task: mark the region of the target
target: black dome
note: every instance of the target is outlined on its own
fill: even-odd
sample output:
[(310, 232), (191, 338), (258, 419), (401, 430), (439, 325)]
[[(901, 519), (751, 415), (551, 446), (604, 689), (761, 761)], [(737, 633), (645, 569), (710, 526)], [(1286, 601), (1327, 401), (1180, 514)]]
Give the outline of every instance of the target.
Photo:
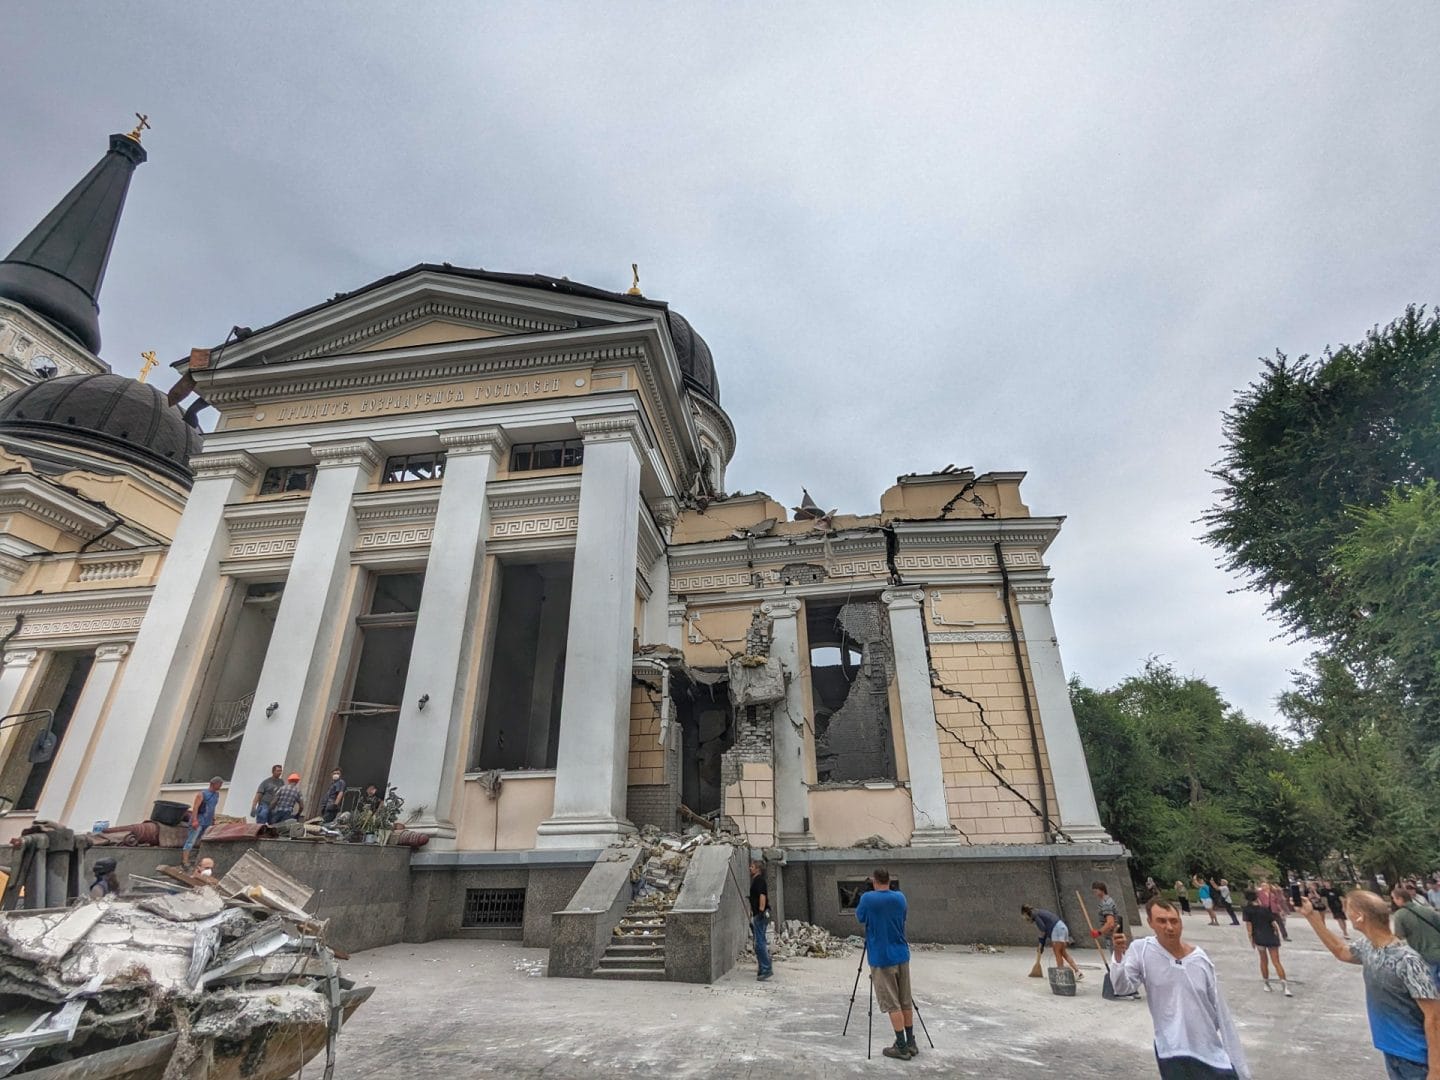
[(685, 383), (690, 387), (698, 390), (719, 405), (719, 388), (712, 355), (708, 345), (685, 318), (672, 310), (667, 310), (669, 327)]
[(37, 383), (0, 400), (0, 434), (10, 433), (98, 452), (156, 472), (189, 486), (192, 478), (187, 466), (190, 456), (200, 451), (201, 436), (157, 388), (117, 374), (61, 376)]

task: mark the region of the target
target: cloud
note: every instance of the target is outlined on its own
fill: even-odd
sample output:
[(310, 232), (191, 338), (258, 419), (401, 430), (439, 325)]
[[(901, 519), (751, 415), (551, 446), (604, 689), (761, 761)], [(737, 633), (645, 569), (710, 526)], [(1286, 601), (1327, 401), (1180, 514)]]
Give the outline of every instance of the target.
[(619, 289), (638, 260), (646, 293), (671, 300), (710, 341), (740, 443), (730, 483), (794, 502), (803, 483), (826, 505), (867, 512), (896, 475), (948, 463), (1030, 471), (1024, 493), (1035, 512), (1069, 515), (1052, 555), (1062, 647), (1072, 667), (1093, 683), (1113, 683), (1155, 653), (1206, 676), (1251, 714), (1265, 718), (1304, 650), (1277, 642), (1258, 597), (1236, 596), (1193, 524), (1210, 502), (1220, 412), (1275, 347), (1297, 353), (1352, 339), (1414, 302), (1438, 299), (1440, 222), (1431, 173), (1440, 153), (1436, 26), (1423, 5), (1044, 7), (808, 5), (220, 5), (68, 4), (13, 4), (0, 83), (10, 148), (0, 242), (23, 235), (139, 107), (152, 115), (151, 160), (137, 173), (103, 294), (104, 354), (119, 371), (135, 371), (142, 348), (173, 358), (242, 324), (259, 325), (422, 259), (551, 273)]

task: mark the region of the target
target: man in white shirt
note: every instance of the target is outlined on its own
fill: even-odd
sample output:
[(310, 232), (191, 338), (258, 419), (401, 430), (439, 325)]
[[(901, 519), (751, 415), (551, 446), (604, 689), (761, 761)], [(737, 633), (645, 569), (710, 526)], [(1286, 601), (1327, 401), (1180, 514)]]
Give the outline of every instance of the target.
[(1182, 925), (1180, 913), (1170, 902), (1155, 897), (1146, 904), (1147, 920), (1155, 936), (1130, 943), (1122, 932), (1114, 937), (1114, 963), (1110, 972), (1116, 995), (1130, 994), (1144, 987), (1155, 1030), (1155, 1052), (1162, 1080), (1248, 1080), (1252, 1077), (1232, 1016), (1222, 996), (1215, 967), (1202, 949), (1181, 941)]

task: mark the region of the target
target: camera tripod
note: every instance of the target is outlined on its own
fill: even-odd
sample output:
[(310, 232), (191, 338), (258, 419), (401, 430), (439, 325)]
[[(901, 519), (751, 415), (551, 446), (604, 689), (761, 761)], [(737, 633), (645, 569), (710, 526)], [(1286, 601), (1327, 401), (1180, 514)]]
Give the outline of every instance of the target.
[[(867, 959), (865, 948), (862, 944), (854, 983), (849, 1000), (845, 1022), (842, 1031), (842, 1038), (848, 1033), (848, 1025), (858, 989), (858, 983)], [(870, 983), (869, 1010), (867, 1025), (867, 1060), (872, 1058), (873, 1037), (874, 990), (872, 978)], [(918, 1005), (912, 998), (911, 1007), (932, 1050), (934, 1045)]]

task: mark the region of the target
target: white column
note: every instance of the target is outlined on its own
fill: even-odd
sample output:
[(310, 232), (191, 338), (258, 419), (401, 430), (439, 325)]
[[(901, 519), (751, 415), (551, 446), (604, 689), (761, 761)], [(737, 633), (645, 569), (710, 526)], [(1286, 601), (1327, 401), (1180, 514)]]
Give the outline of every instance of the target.
[(94, 660), (56, 755), (37, 807), (37, 818), (70, 824), (77, 831), (88, 830), (94, 822), (70, 821), (66, 808), (70, 802), (104, 715), (123, 660), (130, 650), (128, 643), (112, 643), (99, 646), (96, 650)]
[(898, 588), (884, 591), (881, 597), (888, 607), (903, 735), (908, 763), (914, 829), (911, 846), (957, 842), (957, 834), (950, 828), (929, 664), (922, 622), (923, 590)]
[(328, 661), (337, 636), (345, 633), (344, 603), (357, 527), (352, 507), (353, 495), (368, 485), (382, 458), (377, 448), (368, 439), (311, 446), (318, 472), (310, 497), (227, 793), (234, 793), (238, 804), (226, 812), (246, 814), (255, 788), (277, 763), (301, 773), (305, 786), (311, 782), (309, 756), (335, 673)]
[(1070, 839), (1079, 842), (1113, 842), (1100, 821), (1089, 774), (1085, 754), (1072, 708), (1050, 608), (1051, 588), (1047, 583), (1040, 586), (1017, 584), (1015, 590), (1045, 746), (1056, 799), (1060, 827)]
[(801, 661), (797, 618), (801, 605), (797, 599), (779, 599), (762, 602), (761, 611), (773, 620), (771, 655), (780, 661), (786, 677), (786, 698), (773, 708), (774, 791), (777, 839), (782, 848), (815, 848), (817, 843), (809, 827), (809, 791), (806, 779), (805, 707), (802, 679), (809, 666)]
[(678, 518), (678, 510), (675, 500), (665, 499), (652, 504), (650, 508), (662, 541), (661, 550), (648, 570), (648, 580), (651, 591), (644, 608), (641, 638), (643, 644), (659, 644), (669, 642), (669, 613), (670, 599), (668, 555), (665, 549)]
[(538, 827), (538, 848), (599, 848), (635, 830), (624, 817), (628, 771), (630, 695), (643, 431), (637, 417), (625, 415), (580, 420), (576, 423), (585, 442), (560, 726), (553, 816)]
[[(34, 649), (16, 649), (5, 652), (3, 658), (3, 671), (0, 671), (0, 716), (6, 715), (19, 711), (19, 696), (21, 687), (25, 678), (38, 656), (38, 651)], [(0, 744), (5, 740), (0, 735)]]
[(390, 770), (390, 780), (411, 806), (424, 806), (421, 816), (407, 827), (449, 839), (455, 836), (453, 803), (456, 770), (463, 767), (466, 687), (472, 673), (467, 665), (479, 627), (480, 590), (489, 522), (487, 487), (508, 444), (499, 427), (441, 434), (447, 457)]
[(70, 813), (71, 820), (87, 827), (96, 819), (124, 825), (145, 819), (173, 761), (179, 730), (187, 715), (200, 660), (211, 647), (211, 625), (224, 584), (220, 569), (229, 540), (224, 507), (244, 497), (259, 476), (259, 465), (249, 454), (237, 452), (200, 455), (189, 463), (195, 479), (128, 663), (115, 691), (111, 707), (114, 722), (103, 725), (93, 756), (102, 766), (87, 777)]

